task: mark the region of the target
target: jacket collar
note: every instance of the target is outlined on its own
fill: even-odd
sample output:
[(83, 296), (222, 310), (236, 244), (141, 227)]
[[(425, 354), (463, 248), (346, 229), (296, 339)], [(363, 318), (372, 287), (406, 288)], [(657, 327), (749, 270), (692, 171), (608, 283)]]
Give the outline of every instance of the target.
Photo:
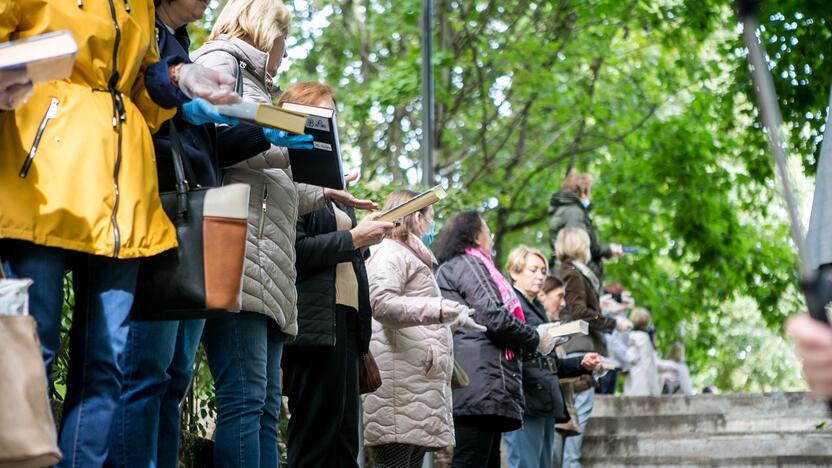
[(267, 74), (266, 67), (268, 60), (268, 53), (258, 49), (240, 38), (232, 38), (222, 35), (216, 39), (206, 42), (195, 54), (195, 58), (210, 52), (219, 50), (230, 54), (235, 57), (238, 61), (243, 62), (250, 73), (258, 78), (258, 84), (269, 90), (272, 85), (272, 77)]
[(522, 291), (513, 286), (515, 292), (521, 303), (524, 313), (528, 314), (529, 312), (533, 313), (543, 324), (549, 322), (548, 318), (542, 305), (536, 298), (531, 300), (526, 297)]

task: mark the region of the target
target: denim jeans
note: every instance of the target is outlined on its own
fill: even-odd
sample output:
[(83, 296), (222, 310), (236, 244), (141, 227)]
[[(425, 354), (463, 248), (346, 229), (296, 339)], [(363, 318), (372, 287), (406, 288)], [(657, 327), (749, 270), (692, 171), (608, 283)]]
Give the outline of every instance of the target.
[(511, 468), (551, 468), (554, 452), (555, 419), (551, 417), (528, 417), (523, 419), (523, 425), (520, 429), (502, 434), (506, 444), (508, 465)]
[[(563, 468), (581, 468), (580, 455), (583, 436), (593, 407), (595, 390), (594, 388), (590, 388), (581, 392), (573, 394), (573, 403), (581, 431), (581, 435), (570, 436), (565, 439), (563, 450)], [(566, 356), (568, 358), (580, 355), (584, 353), (571, 353)]]
[(70, 333), (69, 355), (70, 359), (58, 441), (63, 457), (58, 467), (77, 467), (102, 466), (107, 455), (109, 432), (121, 389), (122, 380), (121, 363), (127, 336), (127, 323), (135, 289), (139, 263), (134, 259), (117, 259), (73, 252), (20, 241), (3, 240), (0, 244), (0, 254), (6, 274), (12, 278), (30, 278), (35, 282), (30, 289), (30, 313), (36, 321), (47, 376), (51, 378), (51, 365), (60, 347), (60, 327), (63, 302), (63, 280), (65, 268), (72, 268), (75, 302)]
[(217, 418), (214, 446), (214, 467), (264, 468), (278, 468), (277, 429), (281, 398), (280, 375), (280, 365), (283, 348), (283, 333), (272, 319), (259, 313), (242, 312), (223, 318), (209, 319), (206, 323), (203, 341), (210, 369), (215, 382)]
[(144, 468), (153, 467), (176, 468), (178, 461), (180, 418), (179, 405), (185, 395), (193, 373), (194, 360), (204, 325), (205, 320), (130, 322), (124, 365), (124, 382), (118, 409), (110, 435), (110, 451), (106, 466)]

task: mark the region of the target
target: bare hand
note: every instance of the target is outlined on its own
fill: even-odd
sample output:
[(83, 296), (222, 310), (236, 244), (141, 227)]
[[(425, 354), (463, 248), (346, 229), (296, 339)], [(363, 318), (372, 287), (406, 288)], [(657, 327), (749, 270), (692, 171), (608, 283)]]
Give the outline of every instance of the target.
[(815, 395), (826, 398), (832, 397), (832, 328), (811, 318), (808, 314), (799, 314), (788, 320), (785, 328), (787, 333), (794, 341), (795, 346), (794, 351), (798, 359), (802, 362), (804, 378)]
[(0, 72), (0, 110), (12, 110), (23, 104), (30, 95), (33, 89), (33, 85), (29, 78), (28, 73), (24, 70), (6, 70)]
[(617, 257), (622, 255), (623, 253), (623, 249), (621, 245), (619, 244), (610, 244), (610, 248), (612, 256), (613, 257)]
[(374, 210), (378, 209), (378, 204), (372, 201), (373, 200), (359, 199), (355, 198), (351, 193), (345, 190), (337, 190), (329, 188), (324, 188), (324, 194), (328, 199), (336, 201), (346, 206), (349, 206), (357, 209), (368, 210)]
[(592, 352), (584, 355), (581, 361), (581, 366), (590, 371), (594, 371), (597, 367), (601, 366), (601, 357), (596, 353)]
[(365, 218), (354, 228), (350, 231), (353, 239), (353, 243), (356, 248), (363, 248), (380, 243), (384, 238), (395, 226), (393, 223), (388, 222), (376, 221), (375, 219), (379, 217), (381, 213), (375, 213), (369, 215)]

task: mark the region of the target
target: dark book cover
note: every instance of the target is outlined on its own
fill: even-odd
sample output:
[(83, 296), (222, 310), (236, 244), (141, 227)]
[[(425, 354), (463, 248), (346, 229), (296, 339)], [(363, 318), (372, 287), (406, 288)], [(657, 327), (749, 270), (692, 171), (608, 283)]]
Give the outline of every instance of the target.
[(323, 109), (330, 113), (331, 117), (325, 117), (309, 114), (306, 122), (305, 133), (314, 137), (313, 150), (289, 149), (289, 156), (293, 180), (296, 182), (342, 190), (346, 188), (337, 128), (337, 121), (334, 111), (330, 109)]

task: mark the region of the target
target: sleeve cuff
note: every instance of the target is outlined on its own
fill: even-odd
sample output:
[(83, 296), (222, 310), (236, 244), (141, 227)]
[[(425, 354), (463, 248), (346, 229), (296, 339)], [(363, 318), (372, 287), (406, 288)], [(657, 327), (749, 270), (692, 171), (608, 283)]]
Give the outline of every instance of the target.
[(148, 67), (145, 72), (145, 86), (151, 98), (155, 103), (164, 108), (170, 109), (178, 107), (190, 100), (182, 91), (171, 83), (169, 76), (169, 67), (181, 63), (190, 63), (189, 59), (180, 55), (171, 55), (165, 57)]

